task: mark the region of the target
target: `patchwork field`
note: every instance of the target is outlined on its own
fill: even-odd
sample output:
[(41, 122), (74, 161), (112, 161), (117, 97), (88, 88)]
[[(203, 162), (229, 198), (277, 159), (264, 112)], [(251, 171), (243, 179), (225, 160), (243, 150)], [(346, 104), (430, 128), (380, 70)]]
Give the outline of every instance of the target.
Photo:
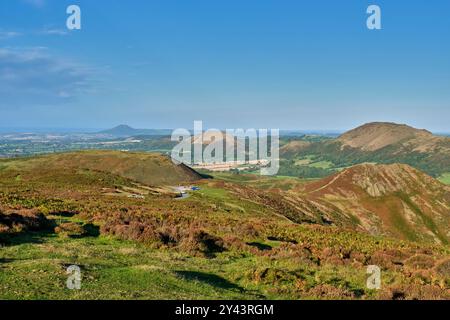
[(450, 173), (446, 173), (442, 175), (439, 179), (442, 183), (449, 185), (450, 185)]

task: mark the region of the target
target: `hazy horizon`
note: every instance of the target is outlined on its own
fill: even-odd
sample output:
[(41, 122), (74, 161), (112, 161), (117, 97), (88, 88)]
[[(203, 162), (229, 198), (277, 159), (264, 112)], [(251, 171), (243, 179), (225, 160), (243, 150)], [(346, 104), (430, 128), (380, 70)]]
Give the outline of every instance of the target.
[[(174, 130), (178, 128), (166, 128), (144, 127), (136, 127), (122, 122), (121, 124), (113, 125), (109, 127), (97, 128), (81, 128), (59, 127), (0, 127), (0, 134), (29, 133), (43, 134), (48, 133), (97, 133), (124, 125), (131, 127), (132, 129), (143, 130)], [(310, 133), (325, 134), (340, 134), (356, 128), (355, 126), (351, 128), (340, 129), (326, 128), (307, 129), (295, 128), (271, 128), (274, 129), (279, 129), (281, 133), (286, 132)], [(440, 135), (450, 135), (450, 131), (430, 131), (434, 134)], [(233, 128), (219, 128), (207, 127), (203, 130), (214, 129), (224, 130), (227, 129), (235, 129)], [(189, 126), (185, 129), (192, 130), (193, 128)], [(418, 129), (424, 129), (429, 130), (426, 128), (415, 128)], [(401, 124), (409, 125), (405, 123), (397, 123)], [(256, 130), (261, 128), (255, 127)], [(248, 129), (247, 127), (242, 129)]]

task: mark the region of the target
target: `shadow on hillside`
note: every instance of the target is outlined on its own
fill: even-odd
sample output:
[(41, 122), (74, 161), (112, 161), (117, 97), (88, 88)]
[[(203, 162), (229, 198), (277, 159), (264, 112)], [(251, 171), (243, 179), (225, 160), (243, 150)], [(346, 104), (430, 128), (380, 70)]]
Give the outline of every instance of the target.
[(212, 286), (216, 288), (236, 291), (240, 293), (245, 293), (249, 297), (256, 299), (267, 299), (264, 295), (256, 291), (252, 290), (247, 290), (221, 277), (214, 274), (195, 271), (175, 271), (176, 275), (189, 281), (198, 281)]
[(2, 258), (0, 258), (0, 265), (2, 264), (9, 263), (14, 261), (14, 259)]
[(78, 214), (79, 214), (79, 212), (73, 211), (62, 211), (58, 212), (53, 212), (50, 214), (54, 216), (61, 217), (70, 218)]
[(85, 224), (84, 227), (86, 234), (87, 237), (99, 237), (100, 235), (100, 227), (95, 225), (91, 223), (87, 224)]
[(215, 178), (211, 175), (204, 173), (197, 173), (204, 179), (213, 179)]
[(56, 225), (55, 221), (47, 219), (42, 213), (29, 210), (17, 210), (19, 211), (7, 214), (0, 213), (0, 225), (2, 229), (0, 233), (0, 244), (8, 246), (26, 243), (42, 243), (44, 238), (50, 236), (54, 231)]
[(208, 284), (217, 288), (229, 290), (236, 290), (240, 292), (246, 291), (241, 287), (219, 276), (213, 274), (194, 271), (175, 271), (176, 275), (180, 277), (190, 281), (197, 281), (202, 282)]
[(19, 233), (7, 234), (0, 234), (0, 245), (8, 246), (12, 246), (24, 244), (39, 244), (44, 242), (46, 238), (50, 237), (54, 234), (53, 230), (49, 229), (44, 231), (28, 231)]
[[(60, 225), (53, 220), (48, 220), (45, 226), (43, 226), (41, 230), (25, 230), (20, 232), (10, 233), (0, 233), (0, 246), (12, 246), (24, 244), (39, 244), (44, 243), (47, 238), (51, 237), (56, 235), (55, 228)], [(82, 234), (77, 234), (68, 236), (71, 238), (77, 239), (91, 237), (95, 238), (100, 236), (100, 227), (90, 223), (82, 226), (83, 230)]]
[(100, 227), (90, 223), (82, 226), (82, 233), (80, 234), (70, 234), (68, 238), (77, 239), (90, 238), (88, 237), (94, 238), (99, 237), (100, 233)]
[(254, 247), (258, 249), (259, 250), (263, 251), (267, 251), (272, 250), (272, 247), (269, 245), (257, 242), (248, 242), (246, 244), (252, 247)]

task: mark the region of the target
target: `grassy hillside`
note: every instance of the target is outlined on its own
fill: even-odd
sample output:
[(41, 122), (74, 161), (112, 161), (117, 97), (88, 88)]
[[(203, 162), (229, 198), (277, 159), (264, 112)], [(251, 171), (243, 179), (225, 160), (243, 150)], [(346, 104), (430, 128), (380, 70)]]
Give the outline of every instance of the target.
[(450, 173), (445, 173), (438, 179), (443, 183), (449, 185), (450, 185)]
[(384, 235), (406, 240), (447, 243), (450, 239), (450, 188), (429, 176), (409, 166), (400, 164), (386, 165), (364, 164), (345, 169), (326, 178), (314, 181), (304, 180), (286, 179), (288, 183), (282, 184), (273, 178), (258, 179), (247, 181), (243, 179), (224, 186), (236, 196), (263, 204), (275, 212), (297, 223), (312, 223), (324, 225), (332, 225), (366, 232), (375, 235)]
[(400, 164), (384, 165), (363, 164), (346, 169), (326, 179), (307, 185), (305, 189), (308, 196), (333, 204), (345, 215), (353, 215), (359, 222), (358, 227), (375, 234), (385, 234), (405, 239), (416, 240), (420, 239), (448, 243), (450, 238), (450, 189), (431, 177), (409, 166)]
[[(0, 172), (0, 298), (9, 299), (198, 299), (236, 299), (348, 299), (449, 298), (449, 246), (422, 242), (412, 242), (386, 237), (372, 236), (365, 232), (327, 225), (326, 221), (314, 221), (307, 214), (300, 218), (298, 204), (287, 202), (284, 193), (299, 190), (314, 182), (290, 178), (221, 174), (213, 179), (197, 181), (201, 189), (185, 199), (175, 199), (164, 185), (155, 185), (156, 177), (169, 177), (177, 167), (170, 165), (153, 166), (151, 187), (126, 176), (130, 163), (152, 163), (153, 155), (103, 153), (103, 158), (97, 152), (3, 161)], [(82, 291), (72, 291), (65, 288), (67, 265), (78, 264), (82, 270)], [(383, 270), (381, 291), (366, 288), (366, 267), (372, 264), (378, 264)], [(109, 160), (109, 171), (99, 164)], [(127, 164), (116, 162), (121, 156)]]
[[(254, 241), (241, 250), (232, 249), (209, 258), (193, 255), (189, 252), (165, 248), (153, 248), (144, 243), (116, 239), (106, 236), (87, 236), (83, 238), (67, 238), (52, 234), (34, 233), (17, 237), (0, 251), (0, 299), (7, 299), (283, 299), (312, 299), (433, 298), (444, 298), (446, 286), (444, 268), (450, 262), (444, 259), (445, 253), (437, 253), (425, 248), (420, 249), (377, 239), (373, 239), (349, 233), (335, 232), (326, 233), (306, 227), (298, 227), (295, 240), (314, 244), (308, 247), (293, 244), (294, 239)], [(383, 290), (380, 292), (366, 288), (366, 263), (376, 263), (383, 266)], [(82, 267), (82, 288), (79, 292), (66, 289), (66, 267), (75, 264)], [(320, 264), (316, 252), (320, 247), (322, 252)], [(337, 245), (342, 245), (342, 251), (337, 249)], [(423, 270), (431, 265), (431, 271)], [(406, 266), (399, 267), (403, 260)], [(407, 272), (412, 272), (416, 276), (410, 276)], [(312, 248), (313, 254), (306, 248)]]
[(153, 186), (162, 185), (173, 185), (201, 179), (200, 175), (185, 165), (175, 165), (170, 158), (156, 153), (135, 153), (115, 151), (83, 151), (81, 152), (63, 153), (30, 158), (25, 158), (18, 160), (0, 160), (0, 168), (2, 168), (2, 173), (15, 172), (20, 173), (20, 177), (24, 179), (28, 178), (32, 179), (34, 175), (52, 174), (52, 172), (85, 170), (93, 172), (100, 172), (109, 173), (141, 183)]

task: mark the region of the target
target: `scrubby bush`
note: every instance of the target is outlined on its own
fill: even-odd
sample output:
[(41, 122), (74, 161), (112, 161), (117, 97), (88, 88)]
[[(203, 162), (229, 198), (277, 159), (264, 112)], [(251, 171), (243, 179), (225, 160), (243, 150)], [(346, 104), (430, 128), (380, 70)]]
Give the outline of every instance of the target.
[(86, 231), (82, 225), (77, 223), (71, 222), (66, 222), (68, 223), (63, 223), (59, 225), (54, 229), (56, 233), (62, 236), (73, 237), (81, 237), (85, 235)]
[(439, 275), (447, 278), (450, 279), (450, 258), (448, 258), (443, 260), (442, 260), (437, 263), (435, 269), (434, 269), (436, 273), (440, 274)]
[(380, 250), (375, 252), (370, 256), (369, 263), (378, 266), (385, 270), (399, 270), (402, 268), (405, 257), (399, 250)]
[(437, 286), (432, 285), (410, 284), (405, 284), (403, 285), (396, 285), (388, 287), (381, 292), (379, 298), (385, 300), (437, 300), (450, 299), (450, 296), (448, 291)]
[(40, 231), (45, 230), (51, 227), (52, 223), (39, 211), (35, 210), (24, 209), (20, 209), (5, 213), (0, 212), (0, 233), (7, 234), (19, 233), (29, 231)]
[(406, 260), (405, 261), (405, 267), (408, 269), (413, 270), (426, 269), (430, 269), (434, 266), (435, 262), (434, 258), (431, 256), (423, 254), (418, 254), (413, 256)]
[(225, 250), (225, 245), (223, 240), (219, 237), (210, 234), (203, 229), (198, 224), (187, 221), (182, 222), (169, 219), (159, 219), (155, 217), (146, 215), (140, 216), (138, 215), (134, 216), (121, 214), (113, 216), (104, 223), (101, 228), (101, 233), (113, 235), (122, 239), (140, 241), (155, 247), (176, 247), (184, 251), (209, 257), (217, 253)]
[(336, 287), (329, 284), (320, 284), (310, 289), (307, 293), (308, 296), (316, 298), (327, 299), (354, 299), (355, 297), (354, 293), (347, 289), (343, 288)]
[(275, 284), (279, 285), (283, 283), (293, 283), (299, 279), (303, 279), (301, 273), (284, 269), (278, 268), (267, 267), (265, 268), (258, 268), (252, 271), (249, 275), (251, 280), (255, 281), (257, 283), (271, 284)]
[(206, 256), (212, 256), (216, 253), (223, 252), (225, 249), (223, 240), (220, 238), (209, 234), (203, 230), (189, 230), (182, 240), (181, 247), (182, 248), (187, 251), (196, 253), (200, 253)]
[(433, 271), (441, 278), (441, 282), (440, 283), (441, 287), (446, 287), (450, 292), (450, 258), (446, 258), (438, 262), (435, 267)]

